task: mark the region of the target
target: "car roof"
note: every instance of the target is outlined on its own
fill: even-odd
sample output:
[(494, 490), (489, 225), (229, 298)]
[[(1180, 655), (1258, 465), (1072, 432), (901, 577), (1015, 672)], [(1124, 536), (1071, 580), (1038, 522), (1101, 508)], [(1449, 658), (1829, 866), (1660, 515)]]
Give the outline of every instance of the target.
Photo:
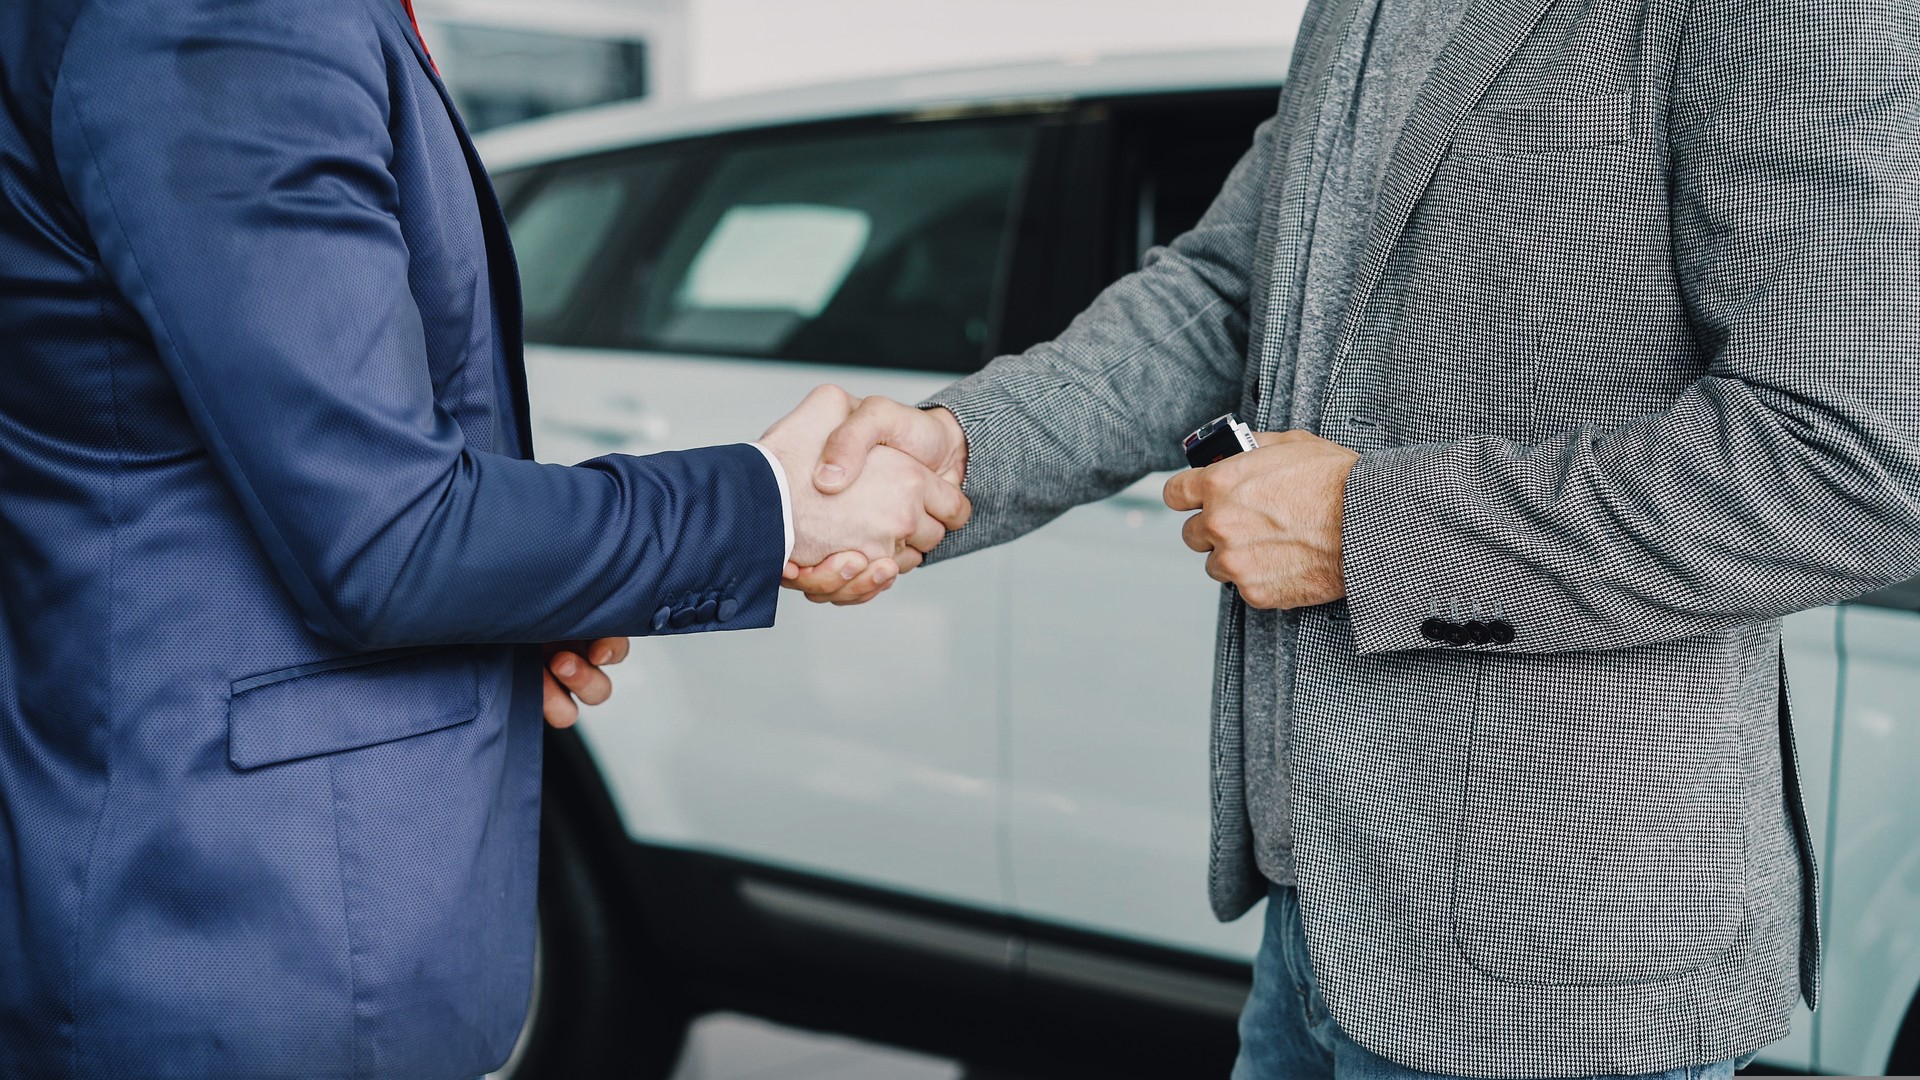
[(1282, 46), (1109, 56), (1069, 56), (1047, 61), (864, 79), (668, 105), (634, 102), (598, 107), (496, 129), (475, 139), (482, 157), (495, 170), (535, 164), (547, 160), (681, 138), (775, 125), (863, 116), (1021, 108), (1093, 98), (1278, 87), (1287, 72), (1290, 51)]

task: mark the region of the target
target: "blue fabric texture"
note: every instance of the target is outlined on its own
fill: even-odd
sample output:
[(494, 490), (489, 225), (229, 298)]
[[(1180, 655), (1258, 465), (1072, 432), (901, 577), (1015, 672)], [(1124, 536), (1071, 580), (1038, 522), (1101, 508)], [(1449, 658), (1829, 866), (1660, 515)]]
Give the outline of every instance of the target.
[[(1241, 1049), (1230, 1080), (1450, 1080), (1444, 1076), (1404, 1067), (1365, 1048), (1348, 1037), (1330, 1013), (1315, 978), (1300, 914), (1297, 890), (1291, 886), (1274, 886), (1268, 895), (1262, 943), (1254, 964), (1254, 984), (1240, 1020)], [(1597, 1080), (1731, 1080), (1737, 1062), (1728, 1060), (1658, 1073), (1593, 1078)]]
[(770, 625), (784, 540), (778, 491), (763, 456), (747, 445), (557, 467), (530, 461), (516, 272), (498, 204), (397, 0), (38, 0), (0, 5), (0, 975), (0, 1077), (472, 1077), (505, 1058), (524, 1012), (532, 962), (542, 726), (537, 642), (654, 632), (655, 613), (726, 609), (719, 623), (668, 619), (662, 634)]

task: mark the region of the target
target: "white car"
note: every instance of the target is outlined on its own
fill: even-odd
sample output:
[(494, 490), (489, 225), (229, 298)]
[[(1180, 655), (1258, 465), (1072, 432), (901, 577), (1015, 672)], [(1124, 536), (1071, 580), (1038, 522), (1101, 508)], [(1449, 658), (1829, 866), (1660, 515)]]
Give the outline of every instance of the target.
[[(1260, 921), (1216, 924), (1206, 905), (1208, 707), (1216, 596), (1152, 477), (1010, 545), (919, 572), (864, 609), (815, 608), (789, 593), (774, 631), (640, 641), (610, 703), (549, 743), (541, 978), (515, 1071), (522, 1076), (660, 1075), (674, 1058), (689, 1016), (721, 1007), (892, 1042), (1028, 1075), (1225, 1076)], [(1277, 100), (1286, 54), (1251, 50), (1050, 64), (864, 82), (674, 108), (613, 107), (504, 130), (482, 142), (512, 223), (524, 280), (535, 445), (551, 462), (749, 440), (822, 381), (913, 402), (987, 360), (1052, 337), (1107, 284), (1196, 220)], [(1918, 592), (1894, 590), (1872, 602), (1806, 613), (1786, 622), (1803, 769), (1826, 895), (1826, 1005), (1761, 1060), (1777, 1068), (1852, 1073), (1920, 1070), (1920, 783)]]

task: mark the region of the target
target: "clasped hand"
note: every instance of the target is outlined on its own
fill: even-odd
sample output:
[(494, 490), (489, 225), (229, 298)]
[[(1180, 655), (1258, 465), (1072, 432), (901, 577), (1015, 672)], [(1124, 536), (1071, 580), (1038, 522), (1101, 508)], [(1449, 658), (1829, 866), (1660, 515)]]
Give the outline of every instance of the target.
[(919, 413), (886, 399), (856, 399), (836, 386), (820, 386), (794, 411), (774, 425), (759, 441), (786, 467), (796, 543), (782, 583), (801, 590), (817, 602), (855, 603), (885, 591), (898, 576), (915, 568), (949, 531), (965, 524), (972, 510), (959, 484), (964, 470), (964, 439), (958, 462), (931, 443), (903, 439), (864, 439), (876, 416), (892, 423), (900, 419), (896, 410)]
[[(886, 590), (897, 576), (917, 566), (949, 530), (965, 524), (971, 508), (959, 485), (964, 468), (964, 439), (957, 462), (949, 460), (938, 472), (921, 461), (944, 462), (938, 447), (908, 439), (880, 434), (871, 443), (863, 442), (876, 417), (899, 419), (899, 404), (871, 398), (866, 405), (835, 386), (821, 386), (759, 440), (784, 467), (792, 508), (795, 546), (782, 584), (806, 590), (811, 600), (844, 603), (860, 602)], [(599, 705), (612, 694), (612, 682), (602, 669), (625, 660), (630, 646), (625, 637), (556, 644), (544, 648), (544, 713), (549, 724), (562, 729), (579, 718), (579, 705)]]

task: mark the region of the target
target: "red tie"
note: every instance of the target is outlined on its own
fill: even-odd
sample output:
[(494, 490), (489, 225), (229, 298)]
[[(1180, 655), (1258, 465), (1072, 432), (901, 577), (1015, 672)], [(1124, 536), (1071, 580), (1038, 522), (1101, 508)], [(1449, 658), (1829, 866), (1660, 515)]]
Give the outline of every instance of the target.
[(412, 0), (401, 0), (415, 31), (416, 35), (420, 40), (422, 51), (427, 54), (429, 62), (436, 74), (438, 74), (437, 63), (433, 60), (421, 34), (417, 18), (414, 11)]

